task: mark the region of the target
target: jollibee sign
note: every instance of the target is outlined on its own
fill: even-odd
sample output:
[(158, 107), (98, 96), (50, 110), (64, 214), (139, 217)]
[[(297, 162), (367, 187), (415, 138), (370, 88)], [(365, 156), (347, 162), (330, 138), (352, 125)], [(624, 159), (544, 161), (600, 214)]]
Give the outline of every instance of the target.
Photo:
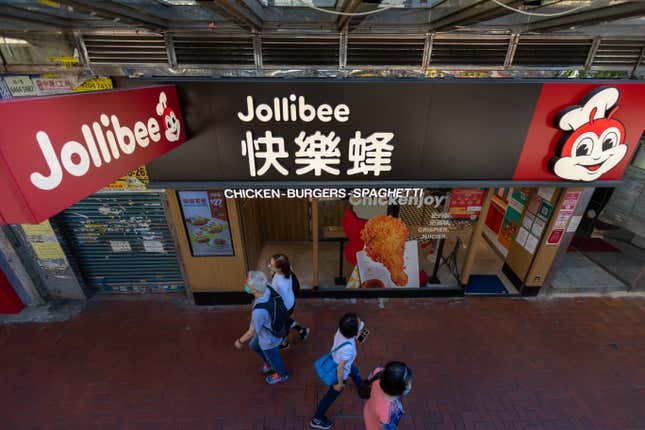
[(616, 186), (638, 147), (645, 125), (645, 83), (633, 81), (551, 80), (291, 80), (259, 80), (178, 82), (185, 101), (186, 119), (192, 130), (190, 147), (155, 160), (147, 165), (151, 181), (157, 183), (198, 181), (240, 183), (268, 182), (274, 188), (288, 188), (293, 181), (316, 189), (326, 180), (331, 187), (357, 188), (372, 181), (387, 182), (389, 186), (436, 187), (453, 186), (479, 188), (484, 180), (490, 185), (516, 186), (517, 182), (566, 186)]
[(46, 219), (132, 170), (183, 144), (186, 139), (175, 86), (157, 86), (139, 89), (114, 91), (0, 102), (0, 116), (6, 126), (0, 128), (0, 221), (4, 223), (35, 223)]

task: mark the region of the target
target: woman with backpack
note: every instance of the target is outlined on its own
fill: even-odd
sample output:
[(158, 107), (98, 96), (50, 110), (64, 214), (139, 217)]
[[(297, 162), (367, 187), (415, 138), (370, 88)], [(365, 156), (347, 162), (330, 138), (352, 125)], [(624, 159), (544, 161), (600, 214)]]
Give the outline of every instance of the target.
[[(291, 317), (295, 308), (295, 294), (300, 290), (300, 285), (295, 274), (293, 272), (287, 256), (283, 254), (275, 254), (271, 259), (268, 266), (273, 275), (271, 285), (281, 296), (288, 311), (289, 317)], [(297, 322), (290, 318), (289, 325), (290, 329), (297, 330), (301, 340), (306, 342), (310, 333), (310, 329), (303, 327)], [(289, 348), (288, 336), (286, 336), (279, 347), (281, 350)]]
[(383, 368), (378, 368), (373, 371), (367, 383), (371, 383), (371, 388), (369, 396), (369, 400), (365, 404), (363, 413), (366, 430), (395, 430), (404, 413), (401, 397), (406, 395), (411, 391), (412, 385), (411, 381), (412, 375), (412, 371), (402, 362), (394, 361), (389, 363)]
[(289, 329), (289, 318), (285, 307), (279, 294), (268, 285), (267, 277), (263, 272), (255, 271), (249, 271), (244, 290), (254, 296), (250, 328), (242, 336), (235, 340), (234, 345), (237, 349), (241, 349), (246, 342), (250, 340), (249, 345), (260, 357), (264, 361), (261, 370), (262, 374), (267, 375), (265, 379), (268, 384), (272, 385), (287, 381), (289, 377), (279, 351), (279, 346)]

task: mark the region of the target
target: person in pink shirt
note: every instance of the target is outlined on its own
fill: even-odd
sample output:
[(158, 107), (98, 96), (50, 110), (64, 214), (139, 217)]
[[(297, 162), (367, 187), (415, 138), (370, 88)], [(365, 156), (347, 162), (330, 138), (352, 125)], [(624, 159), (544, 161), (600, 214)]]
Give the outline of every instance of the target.
[(412, 386), (411, 382), (412, 374), (411, 370), (402, 362), (394, 361), (389, 363), (383, 368), (378, 368), (373, 371), (370, 377), (373, 381), (369, 400), (365, 403), (363, 414), (366, 430), (395, 430), (404, 413), (403, 405), (400, 398), (410, 392)]

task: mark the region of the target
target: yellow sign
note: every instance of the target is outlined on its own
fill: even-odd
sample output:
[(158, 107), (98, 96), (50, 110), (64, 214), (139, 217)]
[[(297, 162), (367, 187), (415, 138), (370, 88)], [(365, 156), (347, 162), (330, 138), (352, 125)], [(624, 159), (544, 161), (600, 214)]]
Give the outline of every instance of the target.
[(103, 189), (107, 191), (122, 191), (145, 190), (148, 183), (149, 183), (149, 179), (146, 167), (144, 166), (134, 170), (127, 175), (117, 180)]
[(104, 77), (98, 78), (88, 79), (78, 86), (72, 89), (72, 91), (77, 92), (95, 91), (112, 89), (113, 87), (112, 79)]
[(79, 63), (79, 62), (78, 58), (74, 57), (54, 56), (52, 57), (48, 57), (48, 60), (52, 62), (61, 63), (64, 67), (68, 68)]
[(22, 227), (24, 231), (27, 236), (56, 236), (48, 220), (47, 220), (39, 224), (23, 224)]
[(53, 259), (65, 259), (65, 255), (63, 251), (58, 242), (32, 242), (31, 244), (38, 258), (42, 260)]

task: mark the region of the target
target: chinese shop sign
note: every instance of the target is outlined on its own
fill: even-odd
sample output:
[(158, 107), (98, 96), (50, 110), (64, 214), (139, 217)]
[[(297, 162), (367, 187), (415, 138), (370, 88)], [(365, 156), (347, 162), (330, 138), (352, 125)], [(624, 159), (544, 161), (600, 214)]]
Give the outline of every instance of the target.
[[(148, 165), (152, 183), (203, 181), (229, 183), (265, 182), (275, 188), (289, 188), (288, 182), (299, 182), (303, 186), (317, 186), (324, 180), (345, 187), (354, 187), (358, 181), (380, 181), (395, 186), (436, 182), (443, 186), (469, 181), (475, 189), (484, 181), (511, 184), (519, 180), (557, 183), (611, 181), (619, 180), (645, 126), (645, 85), (641, 83), (616, 83), (509, 81), (489, 82), (467, 81), (364, 81), (355, 80), (323, 81), (230, 80), (210, 82), (179, 82), (187, 125), (191, 132), (191, 144)], [(599, 166), (588, 161), (598, 155), (611, 158)], [(578, 175), (575, 171), (579, 161), (590, 174)]]
[[(322, 104), (316, 108), (306, 102), (305, 97), (292, 95), (288, 97), (274, 98), (272, 106), (263, 102), (256, 107), (252, 95), (246, 98), (246, 113), (238, 112), (237, 117), (244, 122), (250, 122), (257, 118), (261, 122), (295, 122), (300, 121), (306, 123), (316, 120), (325, 123), (334, 122), (343, 123), (348, 121), (351, 109), (345, 104), (339, 104), (334, 107), (328, 104)], [(332, 131), (327, 134), (316, 131), (312, 135), (302, 131), (295, 137), (294, 142), (297, 147), (294, 163), (298, 166), (294, 174), (298, 176), (312, 172), (316, 176), (320, 176), (324, 173), (331, 175), (339, 175), (342, 154), (339, 145), (341, 139)], [(350, 138), (347, 158), (352, 164), (346, 171), (346, 175), (371, 174), (378, 177), (381, 172), (391, 171), (391, 157), (394, 146), (389, 144), (395, 135), (390, 132), (377, 132), (363, 137), (360, 131), (355, 131), (354, 136)], [(290, 155), (285, 149), (285, 140), (281, 137), (273, 136), (272, 131), (266, 131), (264, 135), (255, 139), (251, 131), (245, 131), (245, 138), (242, 142), (242, 155), (248, 157), (250, 177), (263, 176), (271, 167), (284, 176), (289, 175), (289, 171), (280, 163), (280, 159), (288, 159)], [(256, 159), (260, 159), (264, 162), (259, 169), (256, 168)]]

